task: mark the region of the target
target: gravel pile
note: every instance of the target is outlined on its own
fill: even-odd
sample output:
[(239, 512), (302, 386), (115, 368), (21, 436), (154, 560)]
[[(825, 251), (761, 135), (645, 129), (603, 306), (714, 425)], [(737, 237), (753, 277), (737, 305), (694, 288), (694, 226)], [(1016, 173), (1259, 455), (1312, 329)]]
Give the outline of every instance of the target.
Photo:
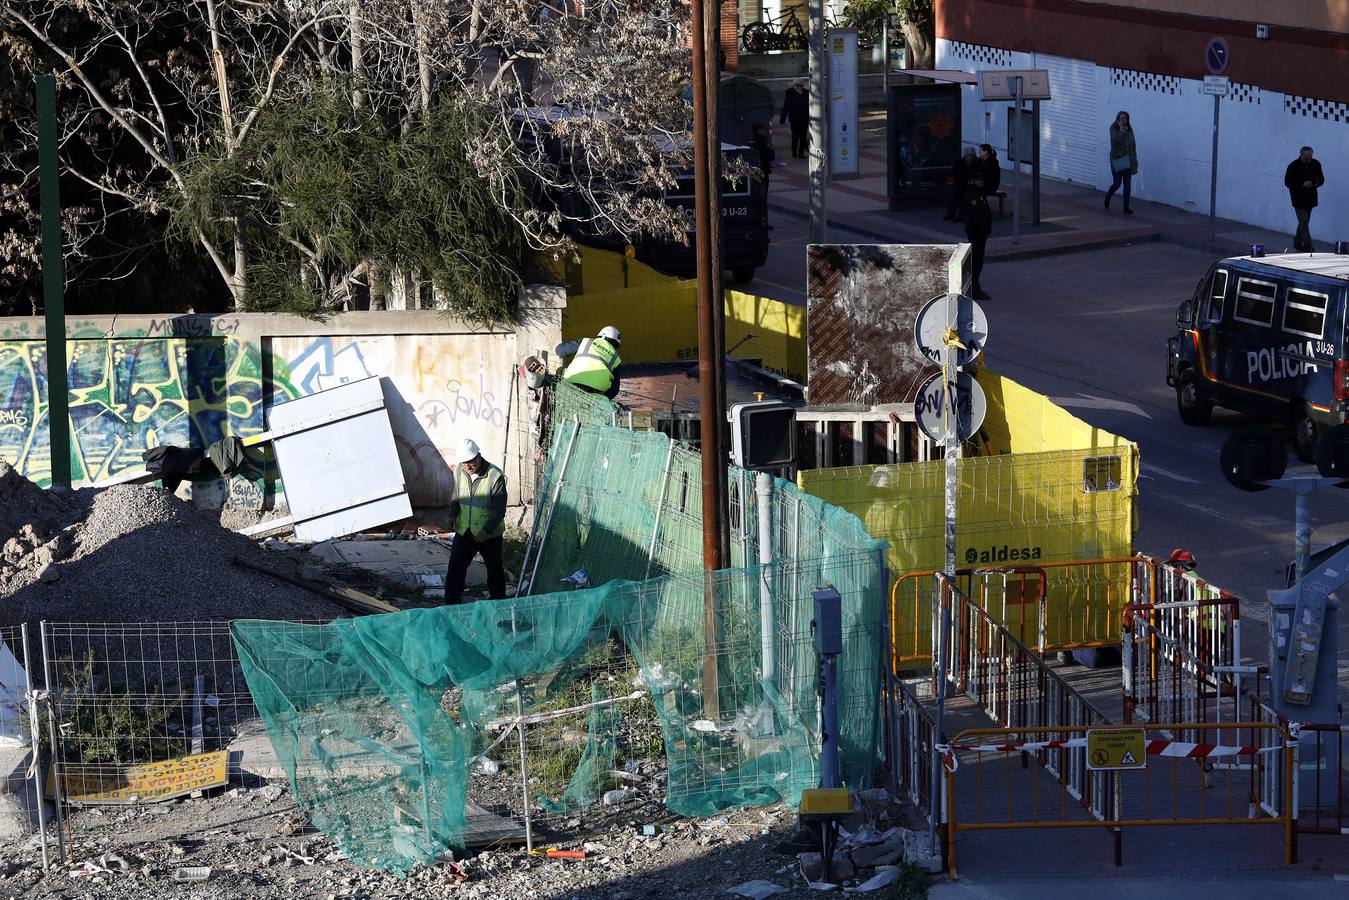
[(44, 492), (0, 462), (0, 625), (43, 620), (72, 622), (191, 621), (242, 618), (329, 619), (342, 613), (341, 608), (311, 593), (232, 564), (235, 556), (287, 572), (292, 563), (258, 547), (249, 539), (225, 529), (163, 489), (146, 485), (119, 485), (101, 490)]

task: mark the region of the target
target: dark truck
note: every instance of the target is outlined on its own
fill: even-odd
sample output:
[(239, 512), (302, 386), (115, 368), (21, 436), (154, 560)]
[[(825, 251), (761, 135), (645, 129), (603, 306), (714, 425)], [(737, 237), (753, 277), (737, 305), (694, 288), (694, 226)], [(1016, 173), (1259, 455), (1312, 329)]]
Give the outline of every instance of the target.
[[(587, 199), (574, 192), (565, 193), (554, 189), (541, 190), (535, 199), (542, 207), (562, 212), (570, 238), (586, 245), (624, 253), (630, 245), (636, 259), (670, 275), (690, 278), (696, 271), (695, 232), (692, 224), (695, 204), (693, 173), (678, 175), (676, 186), (664, 194), (666, 204), (685, 210), (689, 220), (687, 243), (645, 236), (631, 242), (597, 227)], [(756, 177), (745, 177), (736, 182), (723, 178), (721, 188), (722, 263), (737, 284), (751, 281), (756, 270), (766, 263), (769, 244), (766, 195), (763, 181)], [(552, 124), (568, 114), (564, 108), (535, 108), (515, 111), (515, 119), (521, 126), (516, 140), (534, 147), (541, 139), (549, 159), (561, 168), (572, 164), (564, 142), (552, 138)], [(750, 147), (722, 143), (722, 153), (727, 160), (743, 159), (750, 170), (757, 171), (759, 155)]]

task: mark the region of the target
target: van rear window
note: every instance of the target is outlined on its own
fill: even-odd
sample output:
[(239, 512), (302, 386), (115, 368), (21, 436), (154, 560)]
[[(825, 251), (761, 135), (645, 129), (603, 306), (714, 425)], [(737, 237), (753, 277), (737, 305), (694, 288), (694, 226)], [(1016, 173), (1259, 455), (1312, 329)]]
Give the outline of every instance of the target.
[(1277, 288), (1275, 284), (1241, 277), (1238, 283), (1238, 288), (1233, 319), (1255, 325), (1268, 326), (1272, 323)]
[(1283, 322), (1283, 331), (1318, 339), (1323, 337), (1326, 310), (1328, 299), (1327, 295), (1296, 289), (1289, 289), (1287, 297)]

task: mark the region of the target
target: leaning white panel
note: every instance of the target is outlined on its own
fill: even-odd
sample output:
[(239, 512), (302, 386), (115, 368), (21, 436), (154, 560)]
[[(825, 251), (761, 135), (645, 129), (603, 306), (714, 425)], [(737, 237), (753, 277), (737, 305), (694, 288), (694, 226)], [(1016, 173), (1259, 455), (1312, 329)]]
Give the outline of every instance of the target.
[(303, 541), (316, 542), (372, 528), (409, 517), (412, 513), (379, 378), (369, 377), (280, 404), (269, 411), (267, 423), (296, 537)]

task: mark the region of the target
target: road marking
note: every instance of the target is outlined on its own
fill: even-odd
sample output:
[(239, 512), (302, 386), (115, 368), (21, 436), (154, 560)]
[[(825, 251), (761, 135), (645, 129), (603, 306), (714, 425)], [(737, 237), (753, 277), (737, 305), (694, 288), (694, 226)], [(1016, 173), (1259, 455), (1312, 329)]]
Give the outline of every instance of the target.
[(1154, 495), (1159, 496), (1190, 509), (1230, 523), (1251, 528), (1252, 530), (1263, 531), (1274, 529), (1286, 529), (1291, 527), (1291, 523), (1286, 520), (1275, 517), (1261, 516), (1249, 516), (1242, 518), (1234, 518), (1232, 513), (1224, 513), (1203, 505), (1178, 497), (1163, 495)]
[(1150, 463), (1142, 463), (1141, 468), (1144, 472), (1154, 473), (1163, 477), (1189, 484), (1203, 484), (1204, 482), (1198, 479), (1191, 478)]
[(1138, 405), (1130, 402), (1110, 399), (1079, 393), (1077, 397), (1050, 397), (1051, 401), (1061, 406), (1124, 412), (1151, 420), (1153, 417)]

